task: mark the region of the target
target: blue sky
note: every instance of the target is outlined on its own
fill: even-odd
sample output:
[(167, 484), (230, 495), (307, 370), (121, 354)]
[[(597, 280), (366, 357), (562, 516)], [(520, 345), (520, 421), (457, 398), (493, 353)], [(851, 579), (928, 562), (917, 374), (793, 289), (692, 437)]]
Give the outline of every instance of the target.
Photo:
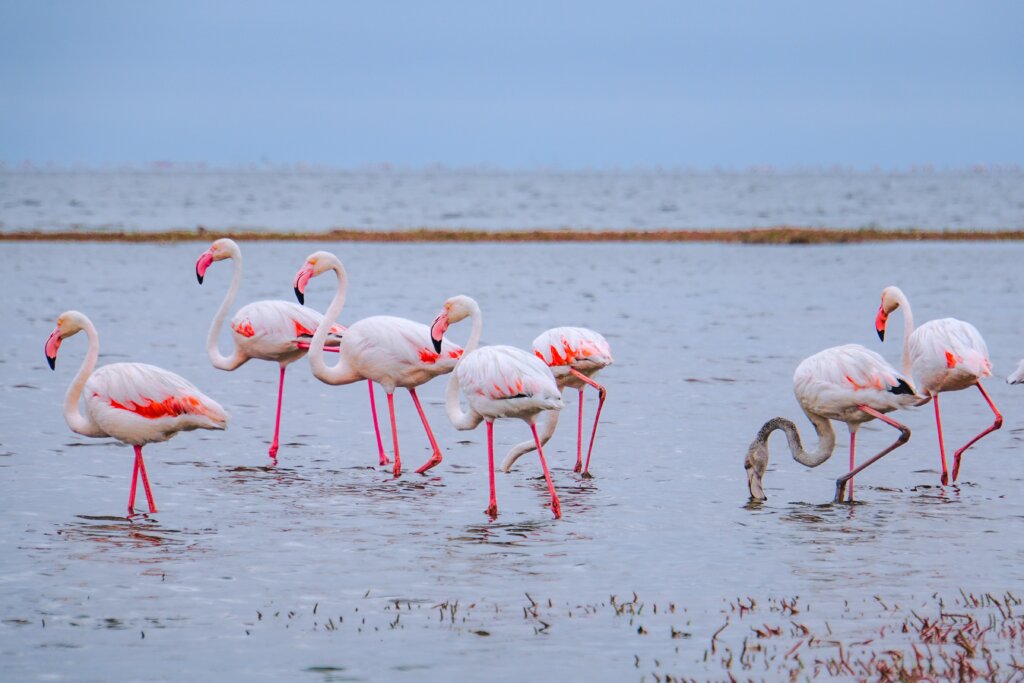
[(347, 167), (370, 164), (588, 168), (654, 166), (688, 167), (815, 166), (894, 167), (1024, 163), (1024, 3), (1014, 2), (453, 2), (184, 2), (0, 0), (0, 161), (100, 165), (164, 160), (222, 165), (303, 162)]

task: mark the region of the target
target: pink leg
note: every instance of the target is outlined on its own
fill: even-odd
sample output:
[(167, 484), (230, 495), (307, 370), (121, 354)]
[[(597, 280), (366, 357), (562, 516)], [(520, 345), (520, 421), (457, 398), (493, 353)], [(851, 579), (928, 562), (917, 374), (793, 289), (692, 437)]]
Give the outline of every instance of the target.
[(910, 429), (867, 405), (859, 405), (859, 409), (899, 430), (900, 434), (896, 441), (868, 460), (838, 479), (836, 483), (836, 494), (833, 502), (843, 502), (846, 482), (866, 468), (908, 441), (911, 435)]
[(488, 452), (488, 465), (490, 496), (489, 505), (485, 512), (493, 519), (497, 518), (498, 512), (496, 497), (494, 467), (493, 430), (493, 422), (489, 420), (486, 422), (487, 428)]
[[(556, 494), (547, 464), (542, 449), (542, 445), (536, 429), (536, 425), (531, 423), (531, 430), (533, 434), (537, 448), (538, 455), (542, 466), (547, 484), (551, 497), (551, 509), (556, 519), (561, 517), (560, 503)], [(493, 476), (493, 467), (492, 469), (492, 478)]]
[(280, 368), (279, 387), (278, 399), (276, 412), (275, 429), (272, 443), (269, 449), (269, 457), (276, 459), (277, 453), (279, 449), (279, 436), (281, 412), (283, 399), (283, 388), (286, 366), (282, 365)]
[[(855, 468), (855, 446), (856, 432), (851, 430), (850, 437), (849, 468), (851, 473)], [(851, 476), (848, 483), (848, 495), (851, 502), (853, 501), (854, 497), (853, 477)]]
[(135, 454), (130, 492), (128, 503), (128, 516), (131, 517), (135, 515), (134, 506), (139, 468), (139, 462), (141, 454), (141, 446), (134, 446)]
[(410, 395), (419, 414), (433, 451), (432, 457), (422, 466), (415, 472), (421, 474), (434, 467), (442, 462), (442, 455), (416, 393), (415, 388), (409, 388)]
[(580, 473), (583, 467), (582, 454), (582, 432), (584, 401), (584, 388), (579, 388), (579, 399), (577, 439), (577, 460), (574, 468), (574, 472)]
[[(605, 387), (597, 382), (573, 369), (569, 371), (586, 383), (598, 390), (599, 394), (599, 401), (592, 430), (586, 461), (583, 470), (583, 476), (588, 478), (591, 476), (589, 472), (589, 465), (597, 429), (602, 410), (606, 397), (607, 392)], [(582, 389), (581, 391), (581, 404), (582, 402)]]
[(986, 435), (991, 432), (1001, 428), (1003, 419), (1000, 413), (988, 395), (983, 388), (979, 381), (977, 386), (988, 405), (995, 415), (995, 419), (993, 424), (972, 439), (964, 446), (956, 451), (954, 457), (954, 463), (952, 477), (954, 483), (957, 479), (962, 454), (972, 445)]
[(941, 421), (939, 399), (939, 395), (937, 392), (933, 397), (934, 408), (938, 437), (938, 442), (940, 451), (941, 469), (940, 481), (942, 485), (946, 485), (948, 481), (947, 464), (944, 446), (944, 439)]
[(379, 453), (379, 465), (384, 466), (390, 462), (384, 451), (379, 426), (375, 402), (375, 398), (373, 384), (372, 380), (367, 380), (368, 384), (371, 410), (375, 432)]
[(393, 437), (394, 455), (394, 466), (393, 473), (396, 478), (401, 475), (401, 464), (396, 424), (396, 418), (395, 414), (393, 393), (388, 393), (387, 396), (390, 418), (391, 428)]

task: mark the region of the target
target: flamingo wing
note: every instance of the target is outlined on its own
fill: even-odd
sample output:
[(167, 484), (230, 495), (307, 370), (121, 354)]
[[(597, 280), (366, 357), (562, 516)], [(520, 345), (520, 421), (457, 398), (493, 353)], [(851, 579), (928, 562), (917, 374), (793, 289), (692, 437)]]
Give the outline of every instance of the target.
[(155, 366), (141, 363), (116, 363), (99, 368), (89, 377), (84, 390), (87, 409), (93, 419), (106, 433), (127, 443), (139, 444), (165, 440), (178, 431), (201, 428), (222, 429), (226, 427), (228, 416), (222, 406), (199, 390), (195, 385), (176, 374)]
[(611, 364), (613, 360), (610, 346), (605, 338), (599, 333), (591, 329), (580, 327), (563, 326), (550, 329), (542, 333), (533, 341), (532, 346), (535, 355), (550, 366), (573, 366), (580, 370), (582, 365), (596, 370)]
[(918, 400), (912, 383), (877, 353), (857, 344), (851, 344), (826, 349), (804, 360), (798, 367), (794, 375), (794, 390), (801, 405), (808, 411), (834, 419), (858, 421), (859, 405), (867, 405), (882, 412), (912, 405)]
[[(238, 310), (231, 320), (231, 327), (235, 333), (256, 343), (265, 343), (277, 346), (294, 344), (300, 342), (309, 342), (323, 318), (321, 314), (313, 309), (290, 302), (273, 300), (252, 302)], [(328, 336), (327, 345), (337, 345), (346, 329), (340, 325), (334, 324)]]
[(391, 316), (373, 316), (358, 321), (352, 325), (346, 338), (346, 353), (367, 369), (393, 366), (398, 367), (415, 367), (447, 362), (449, 370), (462, 354), (462, 348), (444, 339), (440, 353), (434, 351), (428, 325), (403, 318)]
[(514, 347), (497, 345), (482, 347), (468, 356), (458, 368), (459, 381), (468, 396), (477, 395), (494, 400), (502, 400), (520, 398), (535, 398), (560, 402), (560, 393), (550, 369), (533, 355)]
[(987, 345), (978, 330), (972, 324), (953, 318), (945, 318), (927, 322), (916, 329), (909, 340), (909, 348), (914, 374), (927, 386), (942, 384), (942, 379), (953, 369), (967, 373), (976, 379), (991, 376), (991, 366)]

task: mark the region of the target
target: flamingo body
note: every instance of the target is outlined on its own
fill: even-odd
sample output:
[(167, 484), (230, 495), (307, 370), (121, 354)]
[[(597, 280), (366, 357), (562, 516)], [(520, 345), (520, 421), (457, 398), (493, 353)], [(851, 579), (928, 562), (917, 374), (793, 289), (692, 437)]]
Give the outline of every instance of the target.
[[(238, 350), (248, 359), (256, 359), (276, 362), (286, 365), (306, 355), (308, 345), (323, 316), (315, 310), (289, 302), (278, 300), (262, 300), (245, 305), (234, 314), (230, 322), (233, 340)], [(331, 345), (337, 345), (346, 330), (340, 325), (331, 325)]]
[(561, 409), (563, 404), (558, 386), (552, 371), (536, 357), (518, 348), (502, 345), (493, 345), (479, 348), (467, 355), (456, 370), (456, 377), (472, 410), (485, 419), (491, 421), (501, 418), (516, 418), (530, 420), (542, 411)]
[(927, 322), (916, 328), (909, 338), (908, 345), (912, 373), (922, 393), (933, 395), (940, 392), (961, 390), (973, 386), (981, 379), (991, 376), (992, 372), (987, 345), (977, 329), (969, 323), (953, 318), (944, 318)]
[(803, 360), (794, 372), (794, 393), (802, 408), (808, 412), (852, 425), (858, 425), (874, 418), (858, 407), (864, 404), (883, 414), (909, 405), (915, 398), (909, 381), (877, 353), (857, 344), (848, 344), (823, 350)]
[(358, 321), (349, 326), (343, 342), (339, 346), (339, 354), (353, 371), (362, 377), (380, 384), (390, 394), (397, 388), (415, 388), (440, 375), (452, 372), (463, 350), (446, 339), (439, 353), (433, 350), (428, 325), (395, 316), (372, 316)]
[(138, 445), (166, 441), (178, 432), (199, 429), (225, 429), (227, 414), (218, 403), (204, 394), (193, 384), (176, 374), (152, 365), (140, 363), (116, 363), (100, 367), (90, 375), (83, 389), (85, 413), (101, 432), (127, 444)]
[(570, 388), (581, 389), (585, 386), (584, 382), (569, 370), (573, 369), (589, 378), (613, 362), (610, 346), (605, 338), (599, 333), (591, 329), (580, 327), (563, 326), (550, 329), (537, 336), (532, 343), (533, 352), (550, 367), (560, 388)]

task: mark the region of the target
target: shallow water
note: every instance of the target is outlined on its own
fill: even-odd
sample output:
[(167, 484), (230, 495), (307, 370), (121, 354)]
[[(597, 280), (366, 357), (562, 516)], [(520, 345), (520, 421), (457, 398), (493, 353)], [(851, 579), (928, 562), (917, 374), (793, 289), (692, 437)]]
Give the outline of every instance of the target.
[(200, 169), (140, 170), (0, 170), (0, 230), (112, 230), (227, 229), (324, 230), (338, 227), (381, 230), (429, 227), (492, 230), (544, 228), (601, 229), (741, 229), (779, 225), (840, 228), (1024, 229), (1024, 172), (1015, 168), (909, 172), (799, 171), (517, 171), (433, 169), (407, 170), (382, 168), (355, 170), (204, 170)]
[[(272, 427), (277, 367), (256, 360), (229, 374), (212, 369), (204, 353), (205, 331), (230, 279), (226, 265), (214, 264), (200, 288), (192, 266), (205, 245), (1, 244), (5, 355), (0, 360), (0, 673), (5, 680), (197, 680), (223, 674), (251, 680), (451, 680), (471, 671), (501, 679), (637, 680), (656, 671), (724, 678), (721, 664), (704, 656), (717, 629), (738, 648), (749, 627), (729, 611), (736, 598), (801, 597), (803, 621), (853, 638), (874, 628), (874, 596), (910, 607), (959, 590), (999, 592), (1021, 588), (1024, 455), (1024, 390), (1002, 382), (1024, 351), (1020, 311), (1024, 244), (910, 244), (801, 247), (702, 245), (414, 245), (266, 243), (245, 245), (246, 273), (239, 302), (291, 296), (291, 279), (309, 251), (329, 247), (346, 261), (352, 285), (344, 322), (383, 311), (429, 322), (447, 296), (465, 292), (477, 297), (485, 314), (484, 342), (527, 346), (539, 331), (558, 324), (584, 324), (605, 333), (617, 361), (599, 377), (610, 391), (588, 482), (573, 474), (575, 395), (548, 450), (565, 518), (552, 520), (535, 458), (523, 457), (514, 473), (497, 475), (500, 518), (488, 522), (484, 431), (455, 432), (443, 417), (443, 379), (420, 391), (446, 460), (427, 477), (410, 473), (429, 453), (408, 396), (396, 396), (406, 473), (396, 480), (378, 466), (364, 384), (331, 388), (312, 379), (303, 360), (288, 370), (279, 466), (269, 468), (265, 451)], [(786, 414), (814, 439), (791, 393), (791, 374), (800, 359), (826, 346), (857, 341), (898, 362), (899, 341), (879, 343), (872, 328), (880, 291), (888, 283), (904, 287), (918, 321), (949, 315), (971, 320), (987, 339), (997, 374), (986, 386), (1006, 417), (1004, 427), (967, 452), (959, 486), (940, 488), (931, 407), (898, 414), (915, 432), (910, 443), (857, 477), (857, 505), (831, 505), (834, 479), (845, 470), (845, 429), (833, 460), (812, 471), (793, 462), (776, 436), (765, 505), (748, 507), (742, 458), (763, 420)], [(101, 335), (101, 363), (130, 359), (156, 363), (188, 377), (233, 413), (228, 432), (190, 432), (145, 449), (159, 514), (129, 522), (122, 518), (132, 466), (130, 448), (71, 434), (60, 415), (63, 393), (86, 349), (82, 334), (64, 343), (55, 373), (46, 366), (41, 348), (59, 313), (70, 307), (90, 314)], [(992, 420), (977, 391), (944, 398), (947, 444), (960, 444)], [(857, 441), (863, 458), (892, 441), (892, 429), (868, 424)], [(529, 434), (521, 422), (498, 423), (498, 454)], [(307, 303), (326, 308), (334, 283), (319, 278), (309, 285)], [(609, 607), (635, 598), (647, 606), (638, 616)], [(898, 313), (889, 327), (892, 340), (903, 332)]]

